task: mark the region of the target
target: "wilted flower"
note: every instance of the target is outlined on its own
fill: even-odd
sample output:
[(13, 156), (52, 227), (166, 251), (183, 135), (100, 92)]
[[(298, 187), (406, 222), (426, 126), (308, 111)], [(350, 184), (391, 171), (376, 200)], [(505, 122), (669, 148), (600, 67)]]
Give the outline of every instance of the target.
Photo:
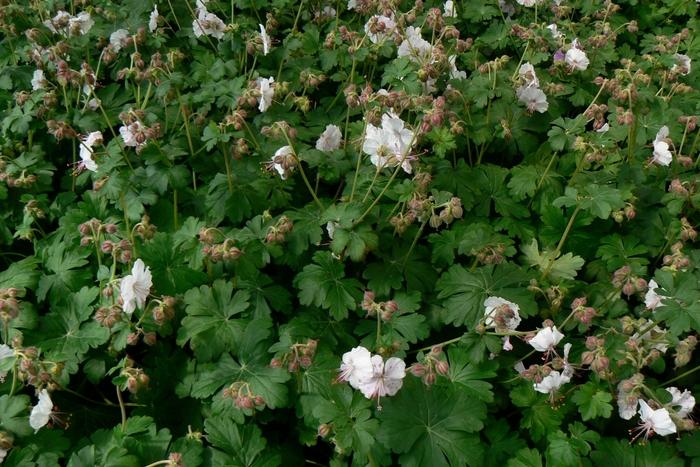
[(371, 156), (370, 159), (375, 166), (380, 169), (388, 165), (396, 166), (400, 164), (406, 173), (411, 173), (412, 169), (408, 155), (415, 138), (414, 132), (405, 127), (404, 123), (399, 117), (392, 113), (385, 113), (382, 117), (382, 128), (376, 127), (372, 124), (368, 124), (363, 145), (363, 151)]
[(342, 358), (342, 361), (339, 372), (338, 381), (347, 381), (354, 389), (359, 389), (359, 384), (372, 378), (373, 373), (373, 369), (371, 353), (365, 347), (358, 346), (345, 353)]
[(268, 78), (257, 78), (258, 89), (260, 93), (258, 109), (262, 112), (265, 112), (269, 108), (272, 103), (272, 99), (274, 95), (274, 87), (273, 89), (274, 77)]
[(30, 426), (37, 432), (41, 428), (49, 422), (53, 407), (53, 403), (46, 389), (42, 389), (39, 394), (38, 398), (38, 402), (31, 410), (29, 421)]
[(32, 89), (34, 91), (43, 89), (46, 87), (47, 81), (44, 74), (43, 70), (39, 69), (34, 71), (33, 76), (31, 81)]
[(667, 409), (663, 408), (655, 410), (650, 407), (645, 401), (640, 399), (639, 404), (640, 425), (636, 429), (638, 432), (634, 439), (643, 434), (645, 440), (655, 433), (664, 436), (677, 432), (676, 426), (673, 422)]
[(81, 12), (76, 16), (69, 20), (69, 32), (77, 31), (81, 35), (87, 34), (94, 24), (90, 14), (86, 12)]
[(590, 62), (585, 52), (579, 48), (579, 43), (576, 38), (572, 43), (570, 49), (566, 53), (564, 58), (566, 63), (570, 66), (572, 70), (579, 70), (581, 71), (586, 70)]
[(665, 140), (669, 135), (669, 128), (663, 125), (656, 135), (653, 145), (653, 155), (652, 162), (664, 166), (669, 166), (672, 160), (672, 154), (669, 149), (669, 144)]
[(540, 84), (534, 68), (528, 61), (520, 66), (519, 71), (519, 75), (520, 79), (524, 81), (524, 87), (534, 87), (539, 88)]
[(359, 382), (359, 390), (369, 399), (395, 395), (402, 386), (405, 375), (405, 364), (403, 360), (395, 357), (389, 358), (385, 363), (381, 355), (374, 355), (371, 360), (373, 371), (371, 378)]
[(518, 97), (519, 101), (526, 105), (528, 111), (532, 112), (536, 111), (540, 113), (545, 113), (548, 109), (548, 103), (546, 95), (542, 90), (536, 87), (531, 87), (521, 86), (516, 91), (516, 96)]
[(151, 32), (155, 32), (158, 26), (158, 21), (159, 13), (157, 7), (157, 5), (154, 5), (154, 8), (150, 14), (148, 24), (150, 33)]
[(125, 46), (128, 39), (130, 35), (128, 30), (124, 29), (118, 29), (111, 34), (109, 40), (111, 45), (114, 52), (118, 52)]
[(655, 290), (659, 287), (655, 280), (651, 279), (648, 284), (648, 290), (645, 295), (645, 304), (648, 309), (654, 310), (658, 307), (666, 306), (662, 302), (663, 299), (668, 297), (657, 294)]
[(457, 17), (456, 9), (452, 0), (447, 0), (444, 5), (443, 12), (443, 16), (446, 17)]
[(89, 171), (96, 172), (98, 167), (92, 156), (93, 156), (93, 147), (96, 145), (102, 144), (103, 138), (101, 132), (97, 131), (89, 133), (86, 138), (81, 140), (80, 155), (82, 165)]
[(266, 55), (269, 53), (271, 46), (271, 41), (270, 37), (267, 33), (265, 28), (263, 24), (259, 24), (260, 32), (261, 39), (263, 47), (263, 54)]
[(146, 127), (138, 120), (132, 123), (121, 126), (119, 130), (120, 134), (125, 145), (129, 147), (133, 147), (137, 149), (137, 152), (146, 142), (146, 137), (145, 133)]
[(558, 29), (558, 26), (555, 24), (550, 24), (546, 27), (551, 33), (552, 37), (556, 40), (557, 40), (564, 36)]
[(285, 145), (277, 150), (269, 163), (269, 167), (275, 170), (280, 176), (281, 180), (286, 180), (296, 166), (296, 160), (294, 156), (294, 151), (292, 147), (288, 145)]
[(94, 23), (89, 13), (85, 12), (81, 12), (76, 16), (72, 16), (67, 11), (59, 10), (55, 16), (49, 20), (45, 20), (43, 23), (52, 33), (59, 33), (65, 36), (72, 35), (84, 35), (91, 29)]
[(320, 151), (327, 152), (333, 151), (339, 148), (342, 140), (342, 134), (338, 126), (329, 123), (324, 131), (320, 136), (316, 143), (316, 149)]
[(384, 41), (388, 36), (392, 35), (396, 27), (396, 23), (392, 18), (382, 15), (373, 15), (367, 22), (364, 27), (365, 32), (371, 41), (376, 44)]
[(676, 387), (667, 387), (666, 390), (671, 394), (672, 398), (670, 405), (675, 408), (679, 417), (684, 418), (688, 416), (693, 410), (696, 402), (690, 391), (686, 390), (682, 392)]
[(485, 318), (484, 325), (488, 327), (492, 326), (498, 329), (516, 330), (521, 321), (519, 313), (519, 306), (516, 304), (500, 297), (491, 296), (486, 299), (483, 304), (485, 308), (484, 317)]
[(565, 336), (557, 330), (556, 326), (551, 327), (545, 327), (538, 332), (535, 337), (530, 340), (529, 343), (536, 351), (545, 352), (552, 350), (561, 340)]
[(207, 11), (203, 4), (198, 11), (198, 15), (196, 19), (194, 19), (192, 24), (194, 35), (199, 38), (203, 35), (211, 36), (219, 39), (223, 39), (226, 26), (224, 22), (215, 14)]
[(126, 314), (131, 315), (136, 307), (143, 308), (152, 286), (152, 276), (150, 270), (141, 259), (137, 259), (132, 268), (131, 275), (126, 276), (121, 280), (120, 287), (120, 296), (123, 302), (122, 308)]
[(671, 71), (677, 72), (684, 76), (690, 74), (691, 70), (691, 60), (688, 55), (676, 53), (674, 57), (677, 63), (673, 65)]

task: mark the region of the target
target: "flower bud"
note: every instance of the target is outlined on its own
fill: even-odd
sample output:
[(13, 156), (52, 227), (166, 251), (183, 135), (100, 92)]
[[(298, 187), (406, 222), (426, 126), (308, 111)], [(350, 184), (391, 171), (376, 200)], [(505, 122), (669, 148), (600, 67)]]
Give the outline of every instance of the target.
[(448, 372), (449, 370), (449, 365), (447, 361), (439, 360), (435, 362), (435, 368), (438, 374), (445, 376)]
[(331, 432), (332, 428), (330, 424), (321, 424), (318, 429), (318, 436), (322, 438), (326, 438)]

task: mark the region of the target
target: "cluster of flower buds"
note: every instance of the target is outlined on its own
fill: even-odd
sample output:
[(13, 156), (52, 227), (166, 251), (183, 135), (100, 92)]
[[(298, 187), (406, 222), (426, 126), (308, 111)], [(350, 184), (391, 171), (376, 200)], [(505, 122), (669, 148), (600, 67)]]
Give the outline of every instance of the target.
[(158, 122), (149, 127), (144, 124), (145, 112), (139, 109), (129, 109), (131, 110), (119, 113), (119, 118), (123, 124), (119, 131), (122, 139), (125, 146), (134, 147), (138, 154), (149, 140), (158, 139), (161, 135), (161, 127)]
[(139, 328), (135, 331), (128, 334), (127, 337), (127, 345), (134, 346), (138, 344), (142, 339), (144, 343), (149, 346), (155, 345), (157, 341), (157, 334), (152, 331), (145, 331)]
[(64, 364), (60, 362), (43, 361), (39, 359), (39, 349), (33, 346), (22, 348), (22, 337), (16, 336), (12, 341), (12, 346), (18, 359), (17, 372), (17, 376), (18, 380), (34, 387), (38, 390), (45, 388), (51, 391), (57, 387), (56, 382), (59, 378), (64, 368)]
[(212, 262), (229, 261), (235, 260), (241, 256), (242, 252), (239, 248), (235, 246), (235, 240), (224, 237), (220, 230), (216, 228), (202, 228), (199, 232), (199, 240), (204, 245), (202, 250), (204, 255), (210, 258)]
[(573, 300), (571, 304), (571, 307), (574, 314), (574, 318), (583, 324), (590, 325), (593, 319), (593, 318), (597, 316), (597, 312), (594, 307), (586, 306), (587, 302), (586, 297), (580, 297)]
[(130, 262), (132, 258), (132, 244), (127, 240), (123, 239), (119, 241), (104, 240), (99, 247), (103, 253), (112, 255), (115, 260), (123, 264), (126, 264)]
[(332, 424), (330, 424), (324, 423), (319, 426), (317, 433), (318, 436), (324, 439), (328, 437), (332, 432), (333, 428)]
[(146, 373), (141, 369), (134, 366), (134, 361), (127, 357), (125, 367), (121, 369), (120, 375), (126, 378), (126, 388), (130, 393), (135, 394), (142, 390), (147, 389), (150, 381), (150, 379)]
[(141, 221), (134, 226), (134, 233), (144, 240), (149, 240), (153, 238), (157, 230), (156, 226), (150, 223), (150, 217), (145, 214), (142, 217)]
[(287, 369), (290, 373), (296, 372), (303, 368), (305, 369), (311, 367), (316, 351), (318, 341), (314, 339), (307, 339), (306, 343), (295, 343), (290, 346), (290, 351), (282, 355), (283, 356), (273, 358), (270, 363), (270, 367), (275, 368), (281, 368), (286, 365)]
[(168, 460), (167, 467), (183, 467), (185, 466), (183, 457), (181, 453), (177, 452), (171, 452), (168, 457), (167, 462)]
[(694, 131), (697, 127), (698, 120), (698, 116), (693, 115), (691, 116), (682, 116), (678, 117), (678, 122), (684, 125), (685, 125), (687, 131), (690, 132)]
[(49, 134), (53, 135), (59, 141), (65, 138), (69, 138), (72, 139), (77, 137), (78, 133), (67, 123), (63, 121), (49, 120), (47, 122), (47, 127)]
[(626, 265), (621, 267), (613, 273), (612, 284), (615, 288), (622, 290), (622, 293), (629, 297), (630, 296), (636, 293), (645, 293), (647, 289), (648, 285), (646, 280), (633, 274), (630, 266)]
[(610, 369), (610, 361), (606, 354), (606, 351), (604, 346), (605, 342), (604, 338), (596, 336), (587, 336), (585, 343), (587, 351), (582, 352), (582, 365), (587, 365), (602, 379), (606, 379), (613, 375)]
[(677, 196), (683, 198), (689, 199), (691, 195), (695, 193), (695, 184), (691, 184), (690, 182), (683, 182), (677, 178), (672, 180), (668, 188), (668, 192)]
[(690, 241), (695, 241), (697, 237), (697, 232), (692, 225), (691, 225), (686, 217), (682, 217), (681, 220), (680, 238), (685, 242)]
[(636, 217), (636, 211), (634, 206), (630, 203), (626, 203), (626, 206), (622, 210), (614, 211), (611, 214), (613, 218), (617, 223), (621, 223), (626, 220), (631, 221)]
[(20, 309), (20, 302), (17, 298), (19, 294), (20, 290), (16, 288), (2, 288), (0, 291), (0, 319), (7, 328), (7, 323), (18, 316)]
[(635, 118), (634, 112), (630, 109), (626, 109), (618, 106), (616, 109), (616, 122), (620, 125), (630, 126), (630, 125), (634, 124)]
[(372, 317), (377, 316), (384, 321), (389, 321), (392, 317), (399, 309), (398, 305), (393, 299), (385, 302), (375, 302), (375, 293), (371, 291), (365, 291), (361, 305), (362, 309), (367, 312), (367, 317)]
[(697, 337), (693, 335), (689, 335), (689, 336), (682, 340), (678, 342), (675, 348), (676, 352), (674, 358), (675, 367), (678, 368), (682, 367), (688, 364), (692, 358), (692, 354), (694, 350), (697, 345), (698, 341)]
[(543, 379), (551, 373), (552, 369), (549, 365), (544, 365), (532, 364), (525, 368), (519, 370), (520, 376), (525, 379), (534, 383), (541, 383)]
[(506, 244), (501, 243), (484, 245), (483, 247), (477, 250), (472, 250), (471, 254), (475, 256), (479, 264), (501, 264), (505, 259)]
[(619, 412), (621, 418), (629, 420), (636, 414), (639, 398), (644, 382), (644, 377), (640, 372), (627, 379), (623, 379), (617, 386), (617, 401)]
[(683, 248), (684, 246), (682, 242), (677, 242), (670, 246), (671, 254), (665, 255), (664, 254), (663, 261), (664, 268), (669, 269), (674, 271), (683, 270), (689, 267), (690, 263), (688, 256), (683, 253)]
[(678, 49), (678, 45), (685, 40), (690, 36), (690, 32), (688, 28), (683, 28), (680, 32), (672, 36), (668, 36), (660, 35), (655, 36), (657, 43), (655, 47), (655, 51), (659, 53), (667, 53), (674, 52)]
[[(123, 313), (121, 307), (115, 304), (111, 306), (103, 306), (98, 308), (95, 313), (94, 319), (103, 326), (109, 328), (113, 327), (120, 320)], [(104, 290), (110, 290), (110, 293), (114, 292), (109, 288)]]
[(625, 316), (620, 320), (623, 333), (631, 336), (625, 341), (624, 359), (618, 359), (618, 367), (630, 362), (636, 368), (640, 369), (651, 364), (667, 351), (669, 344), (667, 336), (667, 331), (663, 329), (644, 318), (635, 319), (629, 316)]
[(409, 367), (408, 371), (416, 377), (420, 377), (425, 385), (429, 386), (435, 383), (437, 375), (446, 376), (449, 371), (449, 365), (445, 357), (441, 346), (434, 346), (426, 356), (419, 362), (415, 363)]
[(231, 398), (234, 402), (235, 406), (242, 410), (251, 411), (257, 408), (262, 409), (265, 405), (265, 401), (263, 397), (259, 395), (256, 395), (252, 392), (248, 383), (243, 381), (237, 381), (223, 389), (223, 398)]
[(266, 234), (265, 241), (267, 244), (284, 243), (286, 240), (286, 235), (293, 230), (293, 223), (287, 216), (283, 215), (275, 222), (275, 224), (269, 227)]
[(157, 305), (153, 308), (152, 312), (152, 316), (155, 323), (159, 326), (161, 326), (168, 321), (173, 320), (175, 313), (175, 309), (176, 299), (171, 296), (162, 296), (161, 300), (156, 300)]
[(493, 73), (500, 70), (504, 68), (506, 64), (510, 61), (510, 57), (506, 55), (497, 58), (493, 60), (480, 65), (478, 68), (479, 73), (484, 74)]
[(237, 109), (232, 114), (224, 116), (224, 119), (218, 126), (220, 130), (224, 130), (227, 127), (231, 126), (237, 131), (241, 131), (246, 125), (246, 119), (248, 115), (247, 111), (243, 109)]
[(593, 120), (593, 130), (599, 130), (605, 125), (606, 121), (606, 114), (608, 111), (608, 106), (604, 104), (592, 104), (587, 110), (584, 114), (587, 118)]
[(449, 202), (435, 207), (443, 209), (438, 213), (433, 212), (430, 219), (430, 223), (431, 227), (436, 228), (440, 227), (443, 224), (448, 225), (456, 219), (463, 217), (463, 210), (460, 198), (456, 197), (452, 197)]
[(300, 83), (304, 86), (308, 88), (314, 88), (318, 87), (321, 83), (325, 82), (327, 78), (325, 74), (318, 74), (314, 73), (307, 69), (300, 72), (299, 77)]
[(270, 138), (282, 140), (286, 140), (285, 136), (291, 140), (296, 139), (297, 135), (297, 130), (293, 127), (286, 121), (275, 121), (272, 125), (261, 127), (261, 134)]

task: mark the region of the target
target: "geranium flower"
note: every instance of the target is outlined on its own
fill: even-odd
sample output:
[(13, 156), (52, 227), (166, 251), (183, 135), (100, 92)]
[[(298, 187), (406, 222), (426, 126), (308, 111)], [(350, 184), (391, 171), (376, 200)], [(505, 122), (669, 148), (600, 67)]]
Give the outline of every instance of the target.
[(342, 140), (342, 134), (338, 126), (329, 123), (325, 129), (318, 139), (316, 143), (316, 149), (320, 151), (327, 152), (333, 151), (339, 148)]
[[(8, 358), (14, 357), (14, 350), (10, 347), (7, 345), (4, 344), (0, 345), (0, 362)], [(4, 371), (0, 371), (0, 382), (3, 382), (7, 374), (8, 373)]]
[(53, 407), (53, 403), (47, 390), (46, 389), (42, 389), (39, 394), (38, 398), (38, 402), (32, 409), (30, 414), (29, 423), (30, 425), (36, 432), (48, 423), (50, 419)]
[(682, 392), (676, 387), (667, 387), (666, 389), (672, 396), (671, 406), (675, 408), (677, 415), (682, 418), (687, 417), (693, 410), (696, 402), (690, 391), (686, 390)]
[(348, 0), (347, 5), (347, 10), (352, 10), (357, 8), (357, 0)]
[(65, 36), (72, 35), (83, 35), (89, 32), (94, 23), (89, 13), (85, 12), (81, 12), (77, 16), (73, 16), (67, 12), (60, 9), (55, 16), (51, 20), (46, 20), (42, 23), (53, 33), (59, 33)]
[(521, 103), (525, 104), (529, 112), (532, 112), (536, 111), (540, 113), (545, 113), (548, 109), (548, 103), (546, 95), (542, 90), (536, 87), (531, 87), (521, 86), (516, 91), (516, 95)]
[(150, 14), (149, 19), (149, 24), (148, 22), (149, 30), (150, 32), (154, 32), (157, 30), (159, 13), (157, 7), (157, 5), (154, 5), (154, 8)]
[(633, 418), (637, 411), (638, 403), (638, 397), (634, 394), (628, 392), (624, 390), (625, 381), (618, 383), (617, 399), (618, 411), (620, 418), (627, 420)]
[(96, 145), (102, 144), (103, 136), (101, 132), (98, 131), (89, 133), (86, 138), (81, 140), (80, 153), (82, 164), (86, 169), (96, 173), (98, 167), (92, 156), (93, 156), (93, 152), (92, 148)]
[(370, 378), (359, 383), (359, 389), (365, 397), (369, 399), (378, 398), (395, 395), (402, 386), (405, 375), (405, 364), (403, 360), (395, 357), (389, 358), (385, 363), (380, 355), (374, 355), (371, 360), (373, 372)]
[(393, 34), (396, 27), (396, 23), (392, 18), (382, 15), (373, 15), (367, 22), (364, 27), (365, 32), (371, 41), (376, 44), (384, 41), (388, 37)]
[(534, 383), (534, 389), (540, 393), (551, 394), (555, 393), (562, 385), (568, 383), (573, 375), (573, 369), (568, 360), (569, 353), (572, 345), (568, 342), (564, 347), (564, 366), (561, 372), (557, 371), (553, 371), (548, 375), (544, 377), (540, 383)]
[(359, 389), (360, 382), (364, 382), (371, 379), (374, 373), (371, 354), (365, 347), (358, 346), (345, 353), (342, 358), (342, 362), (339, 371), (338, 381), (347, 381), (354, 389)]
[(122, 279), (120, 285), (120, 296), (123, 303), (122, 308), (126, 314), (131, 315), (137, 307), (141, 308), (144, 306), (152, 285), (152, 276), (149, 268), (145, 266), (144, 262), (140, 258), (135, 261), (130, 274)]
[(294, 157), (294, 152), (292, 146), (286, 145), (277, 150), (269, 163), (269, 168), (274, 169), (279, 175), (282, 180), (286, 180), (296, 166), (296, 160)]
[[(485, 309), (484, 316), (484, 325), (488, 327), (494, 327), (498, 330), (516, 330), (521, 321), (518, 305), (500, 297), (491, 296), (484, 300), (484, 305)], [(509, 351), (514, 348), (510, 342), (510, 336), (503, 336), (503, 349)]]
[(563, 37), (565, 35), (558, 30), (558, 26), (556, 24), (552, 23), (553, 24), (550, 24), (546, 27), (550, 32), (552, 36), (555, 40), (557, 40)]
[(94, 24), (90, 14), (86, 12), (80, 12), (77, 16), (70, 19), (69, 22), (69, 31), (74, 33), (74, 31), (81, 35), (87, 34)]
[(643, 435), (645, 440), (655, 433), (664, 436), (677, 432), (676, 426), (673, 422), (667, 409), (663, 408), (655, 410), (650, 407), (644, 400), (640, 399), (639, 404), (640, 425), (634, 430), (638, 432), (633, 439)]
[(691, 59), (688, 55), (677, 53), (673, 55), (677, 63), (672, 66), (671, 71), (677, 72), (684, 76), (690, 74), (691, 70)]
[(453, 18), (457, 17), (456, 9), (452, 0), (447, 0), (444, 5), (443, 10), (443, 16), (446, 17), (453, 17)]
[(128, 30), (124, 29), (118, 29), (111, 34), (109, 40), (111, 45), (114, 52), (118, 52), (125, 46), (128, 39), (130, 35)]
[(146, 128), (140, 121), (135, 121), (132, 123), (120, 127), (119, 131), (123, 141), (126, 146), (136, 148), (137, 152), (146, 144), (146, 136), (145, 132)]
[(263, 24), (259, 24), (261, 40), (262, 40), (263, 48), (263, 54), (266, 55), (269, 53), (271, 46), (271, 39), (267, 33), (265, 28)]
[(664, 166), (669, 166), (672, 160), (672, 154), (669, 149), (669, 144), (665, 140), (669, 135), (669, 128), (666, 126), (662, 126), (656, 135), (653, 145), (653, 155), (652, 162)]
[(425, 62), (430, 60), (432, 53), (432, 47), (429, 42), (422, 38), (421, 32), (421, 28), (410, 26), (406, 30), (406, 36), (398, 48), (397, 53), (398, 57), (402, 57), (407, 56), (411, 61), (418, 62)]
[(274, 87), (273, 89), (274, 77), (268, 78), (257, 78), (258, 89), (260, 93), (258, 109), (262, 112), (264, 112), (271, 106), (274, 93)]
[(456, 61), (457, 55), (452, 55), (448, 57), (448, 61), (450, 68), (450, 79), (465, 79), (467, 76), (467, 72), (458, 70), (456, 65)]
[(516, 0), (516, 3), (526, 7), (532, 7), (534, 6), (542, 0)]
[(536, 350), (542, 352), (547, 352), (553, 349), (561, 340), (565, 336), (557, 330), (556, 326), (551, 327), (546, 327), (540, 330), (528, 343)]
[(656, 293), (656, 290), (659, 286), (653, 278), (648, 284), (648, 289), (645, 295), (645, 304), (648, 309), (654, 310), (658, 307), (666, 306), (662, 303), (662, 299), (669, 298)]
[(219, 39), (223, 38), (226, 27), (225, 23), (215, 14), (207, 11), (203, 4), (199, 10), (197, 18), (193, 20), (192, 26), (195, 37), (200, 37), (203, 35), (211, 36)]
[(599, 128), (595, 130), (598, 133), (606, 133), (610, 128), (609, 124), (607, 122), (604, 124)]
[(379, 169), (383, 168), (389, 165), (396, 166), (400, 164), (406, 173), (411, 173), (412, 169), (408, 155), (415, 138), (414, 132), (406, 128), (404, 123), (399, 117), (392, 113), (385, 113), (382, 117), (382, 127), (378, 128), (368, 123), (365, 138), (363, 145), (363, 151), (371, 156), (369, 160)]
[(534, 67), (528, 61), (520, 66), (519, 71), (519, 75), (520, 79), (524, 81), (524, 87), (532, 87), (539, 88), (540, 84), (535, 71)]
[(571, 48), (566, 52), (564, 60), (570, 66), (572, 70), (579, 70), (581, 71), (586, 70), (590, 62), (585, 52), (579, 48), (579, 44), (578, 39), (574, 39), (571, 45)]
[(43, 70), (39, 69), (34, 71), (33, 76), (31, 81), (32, 89), (34, 91), (43, 89), (46, 87), (47, 81), (44, 74)]

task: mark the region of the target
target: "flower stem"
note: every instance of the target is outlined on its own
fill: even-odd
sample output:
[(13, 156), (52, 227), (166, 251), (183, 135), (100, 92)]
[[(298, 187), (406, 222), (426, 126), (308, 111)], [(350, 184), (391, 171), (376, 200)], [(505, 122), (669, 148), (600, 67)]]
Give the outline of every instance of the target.
[(389, 180), (380, 193), (375, 199), (372, 203), (367, 209), (353, 224), (353, 226), (358, 225), (371, 211), (376, 205), (383, 196), (398, 174), (402, 167), (399, 165), (392, 174)]
[(146, 467), (153, 467), (161, 465), (175, 465), (172, 460), (167, 459), (166, 460), (162, 460), (154, 462), (145, 466)]
[(120, 409), (121, 416), (122, 422), (122, 430), (124, 430), (126, 426), (126, 414), (125, 407), (121, 393), (121, 392), (118, 386), (115, 386)]
[(443, 347), (453, 343), (459, 342), (464, 336), (464, 335), (451, 339), (435, 344), (412, 351), (409, 353), (417, 353), (423, 351), (430, 350), (435, 347)]
[(699, 365), (673, 378), (662, 383), (661, 386), (667, 386), (667, 385), (683, 378), (698, 371), (700, 371), (700, 365)]
[(565, 229), (555, 250), (552, 255), (546, 268), (542, 274), (542, 278), (546, 278), (556, 258), (558, 257), (567, 238), (570, 233), (577, 215), (581, 211), (581, 206), (577, 205)]

